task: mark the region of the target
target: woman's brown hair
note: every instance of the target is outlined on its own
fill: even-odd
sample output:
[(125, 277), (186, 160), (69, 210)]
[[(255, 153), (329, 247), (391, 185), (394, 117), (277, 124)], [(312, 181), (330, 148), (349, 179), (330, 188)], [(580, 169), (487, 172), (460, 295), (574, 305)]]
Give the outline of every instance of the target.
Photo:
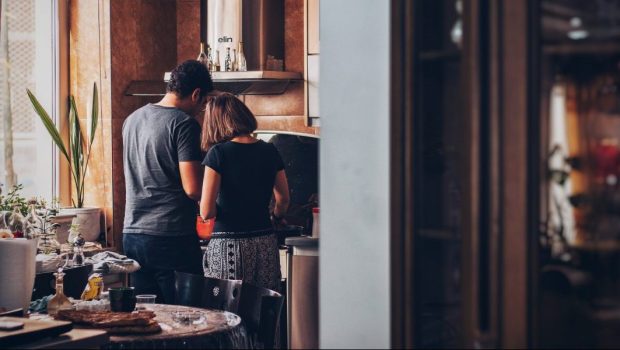
[(228, 141), (235, 137), (253, 133), (257, 127), (257, 122), (255, 117), (246, 105), (232, 94), (228, 93), (222, 93), (210, 97), (206, 105), (202, 131), (201, 148), (206, 152), (210, 147), (216, 144)]

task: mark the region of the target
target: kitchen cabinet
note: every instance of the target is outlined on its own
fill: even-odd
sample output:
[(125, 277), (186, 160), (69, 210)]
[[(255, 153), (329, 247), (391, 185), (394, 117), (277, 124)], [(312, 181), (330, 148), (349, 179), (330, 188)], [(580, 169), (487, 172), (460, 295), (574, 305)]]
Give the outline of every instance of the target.
[(307, 16), (308, 38), (308, 55), (317, 55), (320, 53), (319, 36), (320, 38), (319, 27), (319, 6), (320, 0), (307, 0), (307, 10), (308, 14)]
[(392, 11), (392, 111), (391, 115), (392, 159), (391, 195), (394, 212), (392, 228), (393, 294), (393, 347), (450, 348), (508, 347), (523, 348), (528, 346), (528, 298), (532, 281), (529, 277), (529, 251), (532, 240), (530, 214), (533, 209), (529, 202), (528, 137), (527, 63), (528, 1), (496, 0), (394, 0)]
[(306, 105), (305, 109), (307, 118), (307, 125), (312, 126), (319, 126), (319, 100), (320, 60), (320, 47), (319, 12), (320, 0), (306, 0), (305, 5), (305, 26), (306, 30), (305, 41), (305, 70), (306, 90), (305, 95)]

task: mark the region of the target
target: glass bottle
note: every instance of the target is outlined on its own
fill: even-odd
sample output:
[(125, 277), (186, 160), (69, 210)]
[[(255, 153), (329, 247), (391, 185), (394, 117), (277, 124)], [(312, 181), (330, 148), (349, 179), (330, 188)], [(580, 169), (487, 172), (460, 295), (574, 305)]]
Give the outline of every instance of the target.
[(9, 220), (9, 228), (11, 232), (15, 238), (20, 238), (24, 237), (25, 229), (25, 220), (19, 209), (19, 207), (15, 206)]
[(216, 55), (213, 67), (213, 71), (218, 72), (220, 71), (220, 57), (219, 50), (216, 50)]
[(56, 292), (54, 296), (48, 301), (47, 308), (47, 313), (53, 316), (57, 314), (59, 310), (70, 309), (72, 308), (72, 305), (68, 298), (64, 294), (64, 276), (65, 274), (62, 270), (62, 268), (58, 268), (58, 272), (53, 274), (56, 278)]
[(207, 52), (207, 65), (209, 72), (212, 72), (214, 67), (214, 63), (212, 55), (212, 51), (211, 47), (208, 47)]
[(200, 44), (200, 52), (196, 60), (208, 67), (208, 59), (207, 55), (204, 50), (204, 44), (202, 41)]
[(8, 216), (9, 218), (11, 212), (9, 211), (0, 211), (0, 238), (10, 238), (14, 237), (8, 225)]
[(227, 47), (226, 50), (226, 54), (224, 62), (224, 70), (227, 72), (232, 71), (232, 67), (231, 62), (232, 64), (230, 52), (230, 47)]
[(243, 50), (243, 42), (239, 42), (239, 46), (238, 57), (237, 62), (238, 60), (237, 66), (238, 64), (238, 71), (247, 71), (247, 64), (245, 56)]
[(85, 256), (84, 258), (83, 248), (85, 244), (85, 240), (82, 236), (82, 235), (78, 233), (77, 237), (70, 243), (73, 245), (73, 266), (80, 266), (84, 264)]
[(232, 71), (238, 71), (237, 53), (237, 50), (235, 49), (233, 49), (233, 52), (231, 60)]
[(80, 234), (79, 227), (81, 225), (76, 223), (76, 218), (74, 218), (72, 222), (68, 231), (67, 243), (72, 244), (75, 240)]

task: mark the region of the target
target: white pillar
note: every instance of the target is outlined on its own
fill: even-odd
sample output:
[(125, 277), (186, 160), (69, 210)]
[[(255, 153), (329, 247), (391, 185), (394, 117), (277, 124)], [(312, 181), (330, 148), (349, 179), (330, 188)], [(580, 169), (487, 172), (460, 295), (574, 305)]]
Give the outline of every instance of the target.
[(321, 84), (320, 93), (321, 138), (320, 153), (321, 233), (320, 252), (320, 347), (325, 348), (388, 348), (390, 344), (389, 216), (389, 114), (390, 0), (324, 0), (320, 5)]

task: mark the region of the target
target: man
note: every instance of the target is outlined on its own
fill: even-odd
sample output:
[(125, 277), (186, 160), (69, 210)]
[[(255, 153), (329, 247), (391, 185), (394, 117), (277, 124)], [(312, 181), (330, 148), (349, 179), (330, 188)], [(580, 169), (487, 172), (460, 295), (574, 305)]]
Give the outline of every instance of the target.
[(200, 146), (201, 127), (195, 118), (203, 112), (208, 94), (213, 90), (212, 80), (206, 67), (197, 61), (191, 60), (183, 63), (173, 70), (167, 86), (167, 93), (158, 103), (146, 105), (132, 113), (125, 121), (123, 127), (123, 155), (126, 190), (126, 203), (123, 234), (123, 244), (126, 255), (141, 264), (141, 269), (131, 275), (131, 282), (138, 294), (157, 294), (157, 302), (174, 303), (175, 293), (175, 270), (202, 275), (202, 256), (196, 231), (197, 203), (200, 199), (203, 176), (202, 157)]

